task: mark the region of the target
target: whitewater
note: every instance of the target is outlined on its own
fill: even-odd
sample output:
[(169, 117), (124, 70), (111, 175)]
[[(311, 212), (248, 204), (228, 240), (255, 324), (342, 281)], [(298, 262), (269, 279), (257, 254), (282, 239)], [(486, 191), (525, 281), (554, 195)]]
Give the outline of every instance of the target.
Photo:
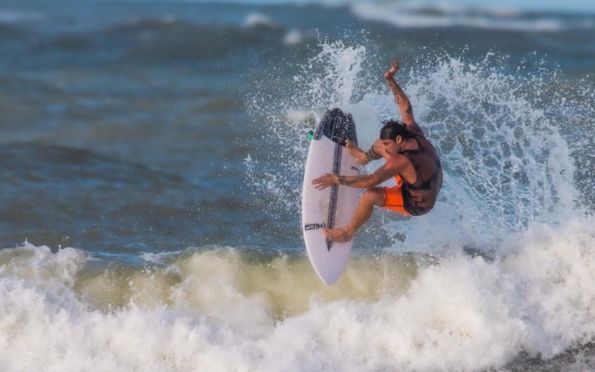
[(209, 370), (311, 371), (316, 370), (411, 370), (422, 371), (503, 368), (523, 351), (530, 357), (552, 358), (567, 350), (577, 348), (576, 361), (564, 367), (576, 371), (593, 368), (593, 351), (581, 348), (594, 338), (595, 264), (593, 220), (570, 221), (556, 228), (538, 226), (510, 239), (500, 247), (508, 253), (490, 260), (458, 253), (436, 260), (397, 256), (356, 258), (340, 283), (329, 291), (317, 282), (304, 258), (279, 257), (256, 263), (230, 248), (189, 251), (158, 260), (160, 264), (134, 270), (110, 267), (97, 271), (102, 265), (83, 252), (69, 247), (52, 254), (47, 247), (26, 246), (1, 250), (0, 295), (0, 344), (5, 352), (0, 357), (1, 370), (139, 370), (158, 371)]

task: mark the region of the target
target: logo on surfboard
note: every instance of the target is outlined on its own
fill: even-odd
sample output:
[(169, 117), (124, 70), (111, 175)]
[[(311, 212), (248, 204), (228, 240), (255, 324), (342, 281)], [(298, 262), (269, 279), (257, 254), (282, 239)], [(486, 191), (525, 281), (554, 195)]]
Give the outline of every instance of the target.
[(304, 227), (304, 228), (306, 231), (311, 230), (315, 230), (323, 228), (326, 228), (326, 224), (325, 223), (321, 223), (321, 224), (316, 223), (314, 224), (306, 224)]

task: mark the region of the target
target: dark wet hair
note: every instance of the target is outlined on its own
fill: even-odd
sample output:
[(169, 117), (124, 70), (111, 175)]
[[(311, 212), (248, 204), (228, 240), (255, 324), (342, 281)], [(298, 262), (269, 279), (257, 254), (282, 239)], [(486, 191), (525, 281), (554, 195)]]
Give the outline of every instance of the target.
[(392, 140), (396, 140), (396, 138), (399, 134), (403, 139), (409, 138), (412, 136), (406, 128), (404, 124), (397, 120), (386, 120), (382, 122), (384, 124), (380, 132), (380, 139), (383, 140), (389, 139)]

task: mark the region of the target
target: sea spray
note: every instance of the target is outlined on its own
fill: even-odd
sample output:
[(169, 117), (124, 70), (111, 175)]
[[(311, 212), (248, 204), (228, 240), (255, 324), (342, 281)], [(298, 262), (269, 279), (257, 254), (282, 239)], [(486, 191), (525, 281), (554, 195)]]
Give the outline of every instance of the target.
[[(351, 46), (339, 41), (321, 43), (319, 52), (309, 59), (307, 63), (299, 67), (287, 91), (272, 94), (256, 91), (248, 98), (248, 110), (263, 129), (260, 132), (266, 141), (263, 145), (272, 148), (259, 158), (251, 154), (245, 162), (247, 170), (247, 182), (253, 187), (252, 191), (257, 195), (273, 196), (269, 206), (296, 213), (296, 206), (300, 205), (300, 185), (303, 175), (303, 160), (306, 156), (308, 143), (308, 131), (314, 128), (327, 107), (335, 106), (348, 107), (355, 96), (365, 94), (371, 88), (361, 83), (368, 80), (361, 77), (368, 76), (366, 61), (366, 48), (362, 46)], [(283, 174), (279, 174), (276, 170), (272, 170), (271, 164), (276, 164), (275, 169), (283, 169)]]
[[(521, 230), (533, 223), (557, 223), (572, 215), (579, 195), (574, 184), (574, 163), (570, 149), (560, 131), (560, 115), (572, 109), (559, 93), (552, 93), (548, 87), (559, 80), (558, 76), (543, 69), (530, 73), (513, 74), (505, 56), (490, 54), (480, 61), (466, 61), (464, 54), (457, 58), (434, 52), (404, 66), (396, 77), (412, 101), (415, 117), (437, 148), (445, 170), (444, 186), (434, 211), (426, 216), (398, 222), (381, 222), (388, 236), (397, 236), (393, 243), (399, 245), (405, 235), (408, 249), (430, 251), (451, 246), (467, 246), (489, 251), (508, 233)], [(381, 119), (398, 116), (398, 110), (389, 91), (372, 76), (370, 58), (380, 58), (369, 54), (363, 46), (348, 46), (340, 42), (320, 44), (320, 52), (306, 64), (295, 78), (295, 88), (277, 104), (263, 105), (255, 94), (252, 110), (269, 119), (263, 122), (270, 134), (268, 140), (277, 142), (280, 150), (273, 157), (282, 164), (283, 174), (275, 173), (256, 174), (252, 171), (260, 159), (252, 158), (247, 174), (254, 192), (277, 196), (276, 206), (297, 213), (303, 161), (307, 150), (306, 129), (313, 128), (325, 108), (336, 105), (353, 114), (362, 147), (367, 147), (375, 140)], [(367, 166), (369, 173), (380, 165), (374, 163)], [(377, 234), (376, 223), (366, 226)], [(525, 67), (521, 65), (515, 69), (522, 72)]]
[[(548, 92), (547, 87), (556, 77), (543, 71), (519, 76), (507, 73), (506, 58), (488, 54), (484, 60), (474, 63), (446, 56), (429, 66), (418, 63), (413, 70), (410, 82), (405, 88), (414, 103), (416, 116), (438, 148), (445, 171), (445, 186), (435, 212), (429, 215), (430, 225), (439, 229), (435, 235), (441, 239), (450, 235), (459, 244), (467, 244), (491, 248), (510, 232), (521, 230), (536, 222), (557, 223), (575, 214), (575, 200), (578, 196), (574, 183), (574, 164), (568, 145), (559, 130), (561, 122), (547, 111), (552, 110), (552, 101), (560, 111), (569, 109), (555, 101), (561, 97), (549, 97), (551, 101), (541, 96)], [(419, 230), (408, 226), (406, 230), (415, 232)]]

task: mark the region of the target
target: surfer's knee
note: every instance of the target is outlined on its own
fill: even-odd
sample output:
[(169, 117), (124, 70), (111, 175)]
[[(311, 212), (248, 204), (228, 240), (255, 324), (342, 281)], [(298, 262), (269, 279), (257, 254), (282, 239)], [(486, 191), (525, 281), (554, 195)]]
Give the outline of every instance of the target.
[(375, 189), (368, 189), (362, 194), (361, 199), (364, 203), (372, 205), (381, 205), (383, 201), (383, 194), (380, 193), (379, 190)]
[(374, 196), (374, 194), (372, 190), (365, 190), (361, 197), (361, 200), (367, 203), (367, 204), (372, 203)]

